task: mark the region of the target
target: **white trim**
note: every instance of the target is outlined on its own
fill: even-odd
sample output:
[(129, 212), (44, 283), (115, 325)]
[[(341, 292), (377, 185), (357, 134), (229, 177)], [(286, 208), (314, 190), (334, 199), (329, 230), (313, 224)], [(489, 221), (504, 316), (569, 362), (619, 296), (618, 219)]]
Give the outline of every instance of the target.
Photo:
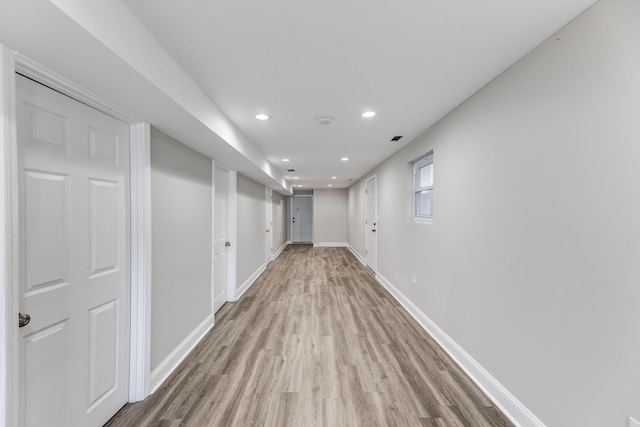
[(0, 135), (2, 139), (0, 147), (0, 191), (3, 195), (0, 199), (0, 268), (0, 316), (2, 323), (0, 330), (0, 427), (18, 426), (19, 402), (18, 396), (19, 384), (19, 336), (16, 324), (19, 306), (18, 291), (18, 205), (17, 178), (17, 137), (16, 122), (17, 118), (15, 84), (15, 52), (0, 44)]
[(432, 217), (420, 217), (414, 216), (414, 222), (418, 224), (433, 224), (434, 222), (434, 218)]
[(213, 317), (212, 322), (212, 326), (215, 325), (215, 312), (216, 314), (215, 305), (216, 292), (215, 275), (215, 241), (216, 235), (215, 210), (216, 195), (215, 188), (216, 182), (215, 178), (216, 172), (216, 162), (211, 158), (211, 197), (212, 195), (211, 204), (211, 252), (210, 256), (211, 262), (210, 278), (211, 294), (211, 312)]
[(237, 172), (228, 170), (228, 187), (227, 210), (227, 239), (231, 244), (227, 253), (228, 262), (227, 267), (227, 275), (228, 279), (227, 288), (227, 301), (236, 301), (238, 297), (236, 288), (237, 284)]
[(366, 259), (359, 253), (357, 252), (355, 248), (353, 248), (349, 243), (348, 248), (361, 263), (366, 267), (367, 267), (366, 263)]
[(378, 272), (375, 277), (379, 283), (388, 290), (391, 294), (423, 328), (449, 355), (466, 373), (473, 381), (516, 426), (525, 427), (544, 427), (543, 423), (521, 403), (470, 355), (441, 329), (397, 288), (390, 283), (385, 277)]
[(255, 282), (258, 278), (266, 269), (267, 264), (266, 262), (258, 268), (237, 290), (237, 296), (235, 301), (238, 301), (242, 296)]
[(197, 326), (173, 351), (151, 374), (151, 393), (154, 393), (179, 365), (190, 353), (195, 347), (213, 327), (213, 314), (209, 314), (200, 325)]
[(350, 245), (346, 242), (319, 242), (313, 244), (313, 247), (347, 247)]
[(151, 282), (152, 274), (151, 255), (151, 186), (150, 145), (150, 124), (142, 123), (130, 126), (131, 202), (131, 320), (129, 402), (141, 401), (149, 395), (150, 391)]
[(283, 251), (290, 243), (291, 242), (285, 242), (272, 256), (272, 261), (278, 258)]
[(68, 96), (108, 115), (126, 123), (133, 124), (141, 122), (139, 120), (100, 97), (95, 94), (84, 89), (62, 76), (52, 71), (23, 55), (16, 53), (16, 72), (36, 81)]

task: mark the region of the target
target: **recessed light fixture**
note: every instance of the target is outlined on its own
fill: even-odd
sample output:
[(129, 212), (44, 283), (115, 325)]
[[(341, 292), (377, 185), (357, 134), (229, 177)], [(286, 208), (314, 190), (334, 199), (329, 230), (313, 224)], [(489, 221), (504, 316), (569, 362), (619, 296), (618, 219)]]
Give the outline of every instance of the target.
[(296, 176), (292, 178), (295, 180), (298, 180), (300, 178)]
[(269, 115), (263, 114), (258, 114), (254, 117), (257, 119), (262, 121), (269, 120), (271, 117)]
[(328, 187), (332, 187), (332, 184), (328, 184)]
[(337, 179), (337, 177), (336, 176), (332, 176), (331, 179)]
[(342, 156), (341, 161), (347, 161), (350, 159), (347, 157), (343, 157)]
[(317, 122), (322, 125), (327, 125), (332, 123), (333, 119), (331, 116), (319, 116), (315, 118)]
[(288, 158), (283, 158), (282, 161), (284, 162), (288, 162), (291, 160)]
[(376, 114), (376, 112), (372, 111), (368, 111), (363, 113), (362, 112), (362, 117), (365, 118), (371, 118), (375, 116)]

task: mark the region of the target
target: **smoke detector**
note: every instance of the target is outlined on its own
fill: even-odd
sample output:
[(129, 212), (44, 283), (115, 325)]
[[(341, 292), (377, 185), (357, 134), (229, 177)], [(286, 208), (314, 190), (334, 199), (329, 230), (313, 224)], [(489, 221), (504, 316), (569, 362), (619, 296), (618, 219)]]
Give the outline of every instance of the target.
[(319, 124), (323, 125), (327, 125), (332, 123), (333, 119), (332, 117), (328, 116), (318, 116), (316, 119)]

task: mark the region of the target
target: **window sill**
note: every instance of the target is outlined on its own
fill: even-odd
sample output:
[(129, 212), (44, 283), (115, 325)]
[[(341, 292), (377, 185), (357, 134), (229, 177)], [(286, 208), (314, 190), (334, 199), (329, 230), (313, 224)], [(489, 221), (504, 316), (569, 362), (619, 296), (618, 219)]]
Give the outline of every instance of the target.
[(434, 222), (434, 218), (432, 217), (414, 217), (414, 222), (418, 224), (433, 224)]

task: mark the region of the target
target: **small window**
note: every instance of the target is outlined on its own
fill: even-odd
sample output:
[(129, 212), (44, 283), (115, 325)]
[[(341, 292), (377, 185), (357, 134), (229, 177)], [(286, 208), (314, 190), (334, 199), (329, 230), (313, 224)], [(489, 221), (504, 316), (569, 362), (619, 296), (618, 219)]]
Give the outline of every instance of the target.
[(425, 156), (413, 162), (413, 187), (414, 199), (413, 203), (414, 209), (414, 217), (418, 220), (428, 220), (433, 218), (433, 153), (430, 153)]

